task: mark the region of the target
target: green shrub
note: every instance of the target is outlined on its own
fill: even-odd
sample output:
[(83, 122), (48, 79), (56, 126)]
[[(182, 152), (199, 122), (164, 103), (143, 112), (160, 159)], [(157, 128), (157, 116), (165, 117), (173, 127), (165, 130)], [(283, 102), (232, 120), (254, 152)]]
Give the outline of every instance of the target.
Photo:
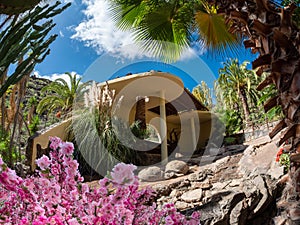
[(28, 127), (30, 131), (31, 136), (32, 135), (37, 131), (38, 131), (40, 123), (40, 120), (38, 115), (35, 115), (32, 120), (30, 124), (29, 123)]

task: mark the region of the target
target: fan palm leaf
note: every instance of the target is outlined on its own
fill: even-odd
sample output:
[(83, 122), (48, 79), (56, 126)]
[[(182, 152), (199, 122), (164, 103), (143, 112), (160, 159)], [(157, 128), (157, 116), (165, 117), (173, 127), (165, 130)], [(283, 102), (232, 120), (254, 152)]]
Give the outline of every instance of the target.
[(209, 9), (206, 11), (197, 11), (195, 17), (195, 27), (198, 32), (200, 41), (204, 42), (204, 46), (208, 48), (211, 51), (215, 51), (218, 55), (228, 50), (235, 51), (239, 42), (239, 37), (229, 32), (229, 27), (224, 18), (224, 17), (218, 14), (214, 11)]
[(162, 58), (166, 61), (176, 61), (184, 51), (190, 46), (193, 41), (198, 41), (203, 42), (208, 49), (214, 49), (219, 53), (226, 49), (235, 49), (238, 39), (235, 35), (229, 33), (229, 27), (225, 20), (221, 15), (217, 14), (215, 8), (211, 7), (204, 1), (187, 0), (157, 1), (153, 1), (139, 0), (135, 1), (111, 0), (111, 7), (112, 17), (116, 22), (120, 29), (133, 31), (133, 35), (136, 42), (141, 42), (141, 46), (144, 51), (149, 52), (154, 56)]

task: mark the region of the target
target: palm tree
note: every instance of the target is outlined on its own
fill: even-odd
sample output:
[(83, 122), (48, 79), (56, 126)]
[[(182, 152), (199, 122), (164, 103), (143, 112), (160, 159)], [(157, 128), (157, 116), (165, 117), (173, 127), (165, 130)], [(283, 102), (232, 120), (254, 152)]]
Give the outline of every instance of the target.
[(210, 110), (212, 109), (212, 102), (211, 89), (210, 89), (205, 81), (201, 81), (201, 84), (200, 84), (193, 88), (192, 93), (202, 104)]
[(219, 77), (216, 82), (217, 86), (218, 94), (224, 95), (222, 96), (226, 106), (232, 108), (236, 102), (241, 102), (244, 116), (246, 124), (249, 124), (250, 120), (250, 109), (249, 105), (253, 101), (257, 102), (259, 98), (256, 89), (253, 89), (253, 84), (256, 79), (255, 73), (252, 71), (247, 69), (246, 67), (248, 63), (246, 61), (241, 64), (240, 65), (237, 59), (231, 59), (224, 63), (224, 68), (219, 69)]
[(70, 84), (66, 83), (68, 82), (61, 78), (57, 79), (53, 82), (43, 88), (42, 91), (46, 93), (46, 95), (39, 103), (36, 110), (38, 114), (43, 114), (46, 110), (49, 114), (55, 110), (62, 110), (62, 112), (66, 114), (70, 112), (72, 108), (73, 103), (77, 96), (86, 85), (86, 84), (81, 83), (81, 78), (80, 78), (76, 75), (77, 74), (73, 75), (70, 73), (65, 73), (69, 76)]
[(228, 25), (222, 16), (218, 15), (215, 7), (209, 5), (206, 1), (192, 0), (184, 0), (157, 1), (139, 0), (133, 1), (115, 0), (111, 0), (111, 5), (112, 17), (117, 21), (119, 28), (124, 30), (128, 29), (132, 29), (136, 40), (142, 42), (144, 50), (149, 52), (166, 60), (177, 60), (182, 52), (195, 41), (204, 43), (207, 48), (217, 50), (221, 52), (228, 47), (235, 47), (238, 42), (238, 38), (228, 31)]
[[(168, 1), (173, 7), (166, 8), (167, 1), (153, 6), (158, 1), (147, 1), (139, 0), (135, 1), (111, 0), (116, 6), (112, 7), (114, 11), (120, 10), (114, 16), (122, 28), (134, 27), (137, 40), (141, 39), (153, 45), (157, 41), (168, 41), (176, 44), (176, 53), (180, 54), (183, 49), (191, 43), (192, 35), (191, 29), (193, 24), (204, 24), (211, 28), (212, 24), (198, 17), (204, 10), (197, 2), (207, 5), (206, 16), (211, 21), (221, 20), (226, 22), (223, 28), (229, 28), (230, 33), (236, 33), (248, 39), (244, 41), (245, 48), (251, 48), (253, 53), (258, 53), (259, 57), (252, 64), (253, 69), (257, 69), (257, 75), (261, 75), (265, 72), (269, 72), (269, 76), (257, 87), (259, 91), (270, 85), (274, 84), (279, 94), (265, 103), (265, 110), (267, 111), (279, 105), (281, 106), (285, 117), (274, 129), (270, 134), (271, 139), (283, 129), (287, 128), (279, 143), (280, 145), (288, 139), (292, 140), (291, 155), (291, 175), (292, 184), (289, 191), (291, 198), (286, 200), (290, 203), (287, 212), (290, 221), (300, 221), (299, 210), (300, 188), (300, 149), (300, 95), (300, 50), (299, 45), (300, 41), (299, 28), (299, 1), (251, 0), (242, 1), (224, 0), (220, 1), (208, 0), (206, 4), (202, 1)], [(219, 43), (219, 37), (212, 34), (219, 34), (228, 38), (216, 25), (215, 29), (202, 29), (201, 37), (205, 40), (214, 40)], [(167, 44), (156, 44), (157, 55), (161, 55), (164, 51), (168, 52)], [(283, 2), (287, 5), (284, 7), (279, 4)], [(151, 17), (157, 17), (152, 22)], [(215, 42), (207, 42), (207, 44)]]

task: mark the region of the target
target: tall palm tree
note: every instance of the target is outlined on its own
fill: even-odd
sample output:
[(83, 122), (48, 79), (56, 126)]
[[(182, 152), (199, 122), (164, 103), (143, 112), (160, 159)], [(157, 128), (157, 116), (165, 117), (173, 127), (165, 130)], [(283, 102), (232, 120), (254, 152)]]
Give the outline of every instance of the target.
[(217, 86), (218, 94), (221, 94), (226, 105), (233, 109), (234, 104), (241, 101), (244, 116), (246, 124), (249, 124), (250, 120), (250, 109), (249, 104), (251, 104), (251, 101), (257, 101), (259, 98), (256, 89), (253, 88), (253, 83), (255, 83), (256, 77), (255, 73), (252, 71), (247, 69), (246, 67), (248, 63), (246, 61), (241, 64), (240, 65), (237, 59), (232, 59), (224, 62), (224, 68), (219, 69), (219, 77), (216, 82)]
[(299, 5), (290, 4), (283, 8), (274, 1), (258, 0), (256, 1), (241, 1), (237, 2), (231, 1), (222, 1), (222, 4), (217, 3), (219, 7), (219, 12), (225, 14), (227, 19), (231, 21), (231, 29), (235, 32), (242, 33), (250, 39), (244, 41), (245, 48), (251, 48), (252, 52), (259, 53), (259, 56), (252, 64), (253, 69), (257, 69), (257, 74), (261, 75), (265, 72), (269, 73), (265, 80), (258, 86), (258, 90), (262, 90), (271, 85), (275, 85), (278, 94), (267, 101), (264, 107), (266, 112), (280, 105), (284, 115), (284, 119), (279, 122), (270, 134), (271, 139), (282, 130), (286, 128), (278, 144), (280, 145), (290, 138), (292, 145), (290, 152), (291, 165), (289, 174), (291, 183), (287, 187), (286, 193), (283, 197), (285, 202), (288, 202), (285, 206), (288, 219), (287, 224), (299, 223), (300, 219), (300, 152), (300, 66), (300, 50), (299, 46), (300, 40), (299, 21), (294, 21), (295, 15), (295, 10), (299, 12)]
[(66, 114), (70, 112), (72, 108), (73, 103), (76, 98), (77, 94), (81, 92), (81, 90), (87, 85), (82, 83), (81, 82), (81, 78), (76, 75), (77, 74), (73, 75), (70, 73), (66, 73), (69, 78), (70, 82), (68, 85), (67, 81), (61, 78), (56, 79), (56, 80), (43, 88), (41, 91), (46, 93), (46, 95), (39, 103), (36, 110), (38, 114), (43, 114), (46, 110), (49, 114), (55, 110), (62, 110), (62, 112)]
[[(274, 84), (279, 94), (265, 103), (265, 110), (267, 111), (278, 105), (282, 107), (285, 117), (274, 129), (270, 134), (271, 138), (283, 129), (287, 128), (279, 143), (281, 145), (286, 140), (291, 138), (292, 142), (292, 147), (290, 151), (291, 157), (291, 166), (290, 173), (292, 184), (288, 201), (290, 203), (287, 209), (289, 220), (294, 221), (300, 220), (299, 203), (296, 199), (300, 199), (300, 100), (300, 53), (299, 16), (299, 1), (251, 0), (241, 1), (225, 0), (219, 1), (211, 0), (207, 0), (207, 8), (212, 9), (207, 17), (212, 21), (214, 17), (222, 15), (230, 32), (236, 33), (248, 39), (244, 41), (245, 48), (251, 48), (253, 53), (259, 53), (259, 57), (252, 63), (253, 69), (258, 69), (256, 74), (260, 75), (267, 71), (271, 74), (257, 87), (260, 91), (269, 85)], [(154, 7), (148, 2), (157, 3), (157, 1), (142, 1), (110, 0), (118, 6), (113, 7), (113, 11), (119, 9), (119, 13), (115, 13), (115, 18), (120, 20), (120, 27), (132, 27), (136, 29), (137, 39), (147, 40), (150, 44), (150, 40), (161, 41), (169, 41), (176, 44), (178, 52), (182, 50), (185, 46), (189, 45), (192, 36), (190, 30), (193, 21), (201, 23), (210, 27), (211, 23), (206, 22), (198, 17), (197, 20), (197, 12), (201, 12), (201, 7), (197, 7), (196, 1), (178, 1), (180, 0), (168, 1), (173, 5), (186, 5), (181, 9), (185, 9), (184, 13), (177, 7), (175, 11), (170, 8), (168, 15), (164, 5), (167, 3), (161, 3)], [(165, 14), (164, 25), (168, 25), (170, 29), (163, 29), (157, 26), (161, 20)], [(201, 36), (218, 42), (218, 37), (213, 35)], [(163, 44), (160, 44), (157, 49), (160, 53), (167, 50)], [(215, 29), (220, 32), (206, 32), (206, 34), (222, 34), (221, 29)], [(150, 16), (155, 17), (156, 13), (158, 18), (151, 22)], [(180, 26), (174, 26), (178, 20), (183, 22), (179, 22)], [(287, 3), (285, 7), (279, 4), (282, 2)], [(177, 17), (171, 16), (174, 11)], [(161, 36), (173, 38), (160, 38)], [(154, 30), (159, 32), (156, 35)]]

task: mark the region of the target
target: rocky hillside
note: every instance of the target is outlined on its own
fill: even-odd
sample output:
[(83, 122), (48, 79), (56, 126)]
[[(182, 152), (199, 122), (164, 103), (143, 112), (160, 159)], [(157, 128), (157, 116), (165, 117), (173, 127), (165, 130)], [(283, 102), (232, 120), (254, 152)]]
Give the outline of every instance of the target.
[(35, 97), (36, 97), (38, 103), (44, 96), (41, 92), (42, 88), (46, 86), (52, 82), (52, 81), (43, 78), (39, 78), (35, 76), (31, 76), (28, 81), (27, 86), (25, 97), (23, 101), (24, 106), (26, 106), (30, 98)]
[[(192, 211), (197, 210), (201, 211), (201, 225), (227, 225), (231, 224), (244, 225), (252, 225), (285, 224), (284, 218), (280, 205), (277, 201), (281, 194), (284, 186), (279, 181), (283, 174), (283, 168), (279, 166), (275, 159), (276, 154), (278, 150), (274, 142), (267, 137), (263, 137), (251, 143), (223, 149), (222, 153), (217, 155), (219, 159), (212, 163), (201, 166), (201, 158), (193, 159), (186, 163), (177, 159), (168, 163), (165, 168), (148, 168), (147, 171), (140, 171), (139, 176), (143, 181), (141, 186), (151, 185), (157, 193), (156, 201), (159, 206), (165, 203), (174, 203), (177, 209), (186, 214), (191, 214)], [(151, 180), (160, 179), (160, 181), (152, 182), (146, 180)], [(161, 180), (169, 177), (173, 179)], [(208, 157), (217, 157), (211, 155)]]

